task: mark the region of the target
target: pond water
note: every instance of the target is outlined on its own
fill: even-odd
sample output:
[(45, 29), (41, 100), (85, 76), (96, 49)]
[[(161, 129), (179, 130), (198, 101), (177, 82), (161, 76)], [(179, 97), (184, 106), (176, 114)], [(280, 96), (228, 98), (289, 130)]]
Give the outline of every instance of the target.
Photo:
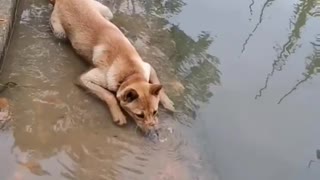
[(154, 66), (170, 96), (175, 102), (179, 112), (172, 115), (161, 110), (160, 116), (163, 135), (161, 141), (153, 141), (141, 135), (133, 123), (121, 128), (113, 124), (108, 110), (105, 104), (75, 85), (77, 77), (89, 67), (73, 51), (68, 43), (53, 38), (48, 22), (51, 8), (45, 0), (20, 0), (14, 32), (0, 79), (2, 83), (13, 82), (18, 84), (3, 91), (0, 96), (9, 99), (12, 120), (10, 128), (3, 129), (0, 134), (0, 175), (3, 180), (20, 179), (32, 180), (43, 179), (101, 179), (204, 180), (315, 180), (320, 178), (320, 165), (316, 153), (320, 146), (319, 116), (320, 98), (320, 47), (320, 3), (316, 0), (249, 0), (239, 1), (199, 0), (195, 1), (187, 0), (117, 0), (101, 1), (112, 9), (115, 15), (113, 22), (118, 25), (139, 51), (142, 57)]

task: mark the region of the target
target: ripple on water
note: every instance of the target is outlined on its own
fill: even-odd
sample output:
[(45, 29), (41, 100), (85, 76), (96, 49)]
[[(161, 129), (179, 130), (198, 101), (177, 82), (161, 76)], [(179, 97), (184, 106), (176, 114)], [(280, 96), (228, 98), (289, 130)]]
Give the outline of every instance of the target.
[(29, 8), (23, 10), (21, 16), (20, 22), (18, 22), (26, 27), (28, 27), (33, 33), (30, 35), (34, 38), (50, 38), (51, 36), (50, 31), (51, 31), (48, 17), (51, 11), (51, 9), (46, 5), (37, 6), (33, 4), (31, 4)]
[[(191, 161), (198, 164), (194, 159), (196, 152), (191, 150), (188, 141), (180, 130), (176, 127), (180, 124), (176, 121), (172, 121), (172, 116), (167, 116), (161, 113), (160, 116), (162, 123), (159, 131), (160, 141), (158, 137), (151, 138), (149, 137), (142, 138), (138, 136), (135, 136), (136, 141), (131, 141), (127, 139), (125, 140), (130, 142), (131, 146), (130, 151), (125, 151), (121, 158), (117, 162), (117, 166), (121, 171), (123, 173), (116, 175), (117, 179), (139, 179), (143, 178), (162, 179), (166, 178), (185, 179), (192, 177), (189, 170), (191, 170), (188, 164)], [(190, 149), (187, 151), (182, 151), (185, 149)], [(189, 156), (193, 154), (191, 159)], [(172, 168), (177, 170), (172, 170)]]

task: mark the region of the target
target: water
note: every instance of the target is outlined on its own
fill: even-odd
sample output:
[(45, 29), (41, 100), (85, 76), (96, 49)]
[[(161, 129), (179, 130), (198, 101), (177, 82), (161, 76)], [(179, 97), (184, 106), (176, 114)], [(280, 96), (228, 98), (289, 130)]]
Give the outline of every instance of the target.
[(320, 70), (320, 43), (319, 24), (320, 4), (315, 0), (294, 0), (290, 1), (270, 0), (223, 1), (215, 0), (204, 0), (192, 1), (188, 0), (148, 1), (104, 1), (115, 13), (114, 21), (130, 39), (146, 61), (150, 62), (156, 68), (170, 95), (176, 103), (179, 113), (171, 115), (162, 110), (160, 114), (162, 130), (161, 138), (157, 141), (142, 136), (136, 129), (133, 123), (124, 128), (120, 128), (113, 124), (107, 106), (74, 84), (81, 73), (87, 69), (87, 65), (76, 56), (68, 44), (53, 38), (48, 23), (50, 8), (44, 0), (21, 0), (14, 33), (1, 77), (1, 83), (12, 81), (19, 84), (5, 91), (0, 95), (9, 99), (12, 113), (12, 128), (2, 131), (0, 135), (0, 162), (0, 171), (1, 179), (139, 179), (262, 180), (315, 180), (320, 178), (320, 164), (316, 152), (320, 149), (319, 132), (320, 122), (318, 117), (320, 81), (318, 74)]

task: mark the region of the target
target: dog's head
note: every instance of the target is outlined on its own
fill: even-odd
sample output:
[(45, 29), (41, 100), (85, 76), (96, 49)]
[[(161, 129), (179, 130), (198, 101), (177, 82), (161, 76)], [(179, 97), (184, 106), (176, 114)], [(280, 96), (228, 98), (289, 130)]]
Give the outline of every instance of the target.
[(156, 84), (151, 84), (147, 82), (142, 81), (136, 82), (131, 84), (120, 90), (117, 94), (117, 98), (120, 102), (120, 106), (134, 119), (138, 127), (145, 133), (147, 133), (153, 130), (157, 129), (158, 123), (157, 113), (158, 113), (159, 98), (159, 94), (162, 88), (162, 85)]

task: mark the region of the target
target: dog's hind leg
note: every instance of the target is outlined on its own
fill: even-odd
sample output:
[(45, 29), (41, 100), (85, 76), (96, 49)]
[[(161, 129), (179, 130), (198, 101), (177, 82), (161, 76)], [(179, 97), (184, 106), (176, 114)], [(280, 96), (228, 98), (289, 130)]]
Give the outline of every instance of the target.
[(51, 15), (50, 21), (50, 25), (54, 35), (56, 38), (64, 40), (67, 39), (66, 33), (63, 27), (59, 18), (58, 13), (56, 8), (55, 7)]
[(106, 82), (105, 73), (98, 68), (95, 68), (81, 75), (80, 80), (80, 85), (88, 89), (92, 93), (98, 96), (101, 100), (105, 101), (108, 105), (114, 122), (121, 126), (122, 125), (126, 124), (126, 118), (121, 109), (118, 103), (114, 94), (106, 89)]
[(113, 14), (109, 8), (101, 3), (95, 0), (93, 0), (95, 4), (97, 9), (101, 14), (102, 16), (108, 20), (111, 20), (113, 18)]
[[(160, 101), (164, 108), (168, 110), (173, 112), (175, 111), (174, 104), (167, 95), (164, 91), (163, 88), (160, 92)], [(150, 83), (155, 84), (161, 84), (159, 79), (156, 73), (156, 72), (152, 66), (151, 68), (150, 79)]]

